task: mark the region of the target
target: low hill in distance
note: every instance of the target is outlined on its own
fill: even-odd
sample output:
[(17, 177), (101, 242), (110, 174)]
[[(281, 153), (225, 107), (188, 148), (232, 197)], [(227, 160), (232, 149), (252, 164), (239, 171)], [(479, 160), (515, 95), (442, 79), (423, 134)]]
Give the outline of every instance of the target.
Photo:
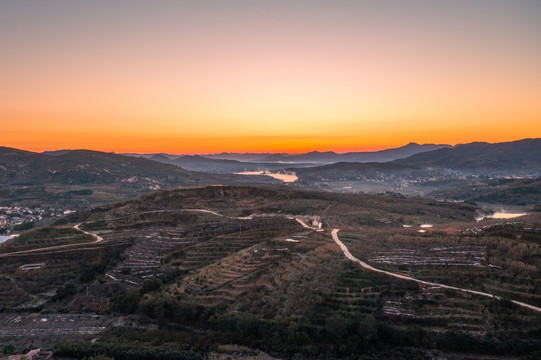
[[(283, 169), (289, 165), (280, 163), (266, 162), (251, 162), (223, 159), (214, 159), (199, 155), (185, 155), (175, 158), (168, 157), (158, 154), (148, 158), (152, 160), (164, 163), (176, 165), (190, 171), (195, 171), (219, 174), (230, 174), (248, 171), (260, 171), (264, 170), (273, 171)], [(298, 167), (312, 166), (312, 164), (306, 163), (298, 163), (294, 165)]]
[(427, 173), (421, 167), (402, 165), (391, 163), (380, 163), (376, 162), (370, 163), (346, 162), (341, 162), (333, 164), (299, 169), (290, 168), (289, 170), (295, 171), (298, 177), (305, 181), (330, 181), (342, 179), (343, 180), (382, 180), (389, 178), (385, 181), (390, 181), (392, 176), (397, 179), (420, 176)]
[(450, 188), (435, 191), (429, 195), (434, 197), (493, 204), (499, 204), (523, 206), (541, 205), (541, 177), (530, 179), (505, 179), (483, 180), (467, 180), (455, 184)]
[[(273, 153), (228, 153), (197, 155), (186, 155), (182, 156), (167, 154), (124, 154), (132, 156), (142, 156), (163, 162), (168, 162), (168, 160), (180, 160), (176, 163), (181, 166), (190, 165), (203, 165), (209, 163), (208, 159), (219, 160), (229, 160), (241, 162), (246, 164), (248, 170), (255, 170), (254, 166), (259, 165), (261, 169), (276, 169), (280, 165), (273, 165), (273, 163), (278, 163), (295, 164), (295, 166), (306, 166), (309, 164), (329, 164), (339, 162), (385, 162), (403, 158), (419, 153), (453, 146), (442, 144), (422, 144), (410, 143), (405, 146), (377, 151), (338, 153), (332, 151), (326, 152), (315, 151), (299, 154)], [(228, 170), (227, 163), (218, 161), (210, 164), (215, 165), (223, 171)], [(183, 157), (187, 162), (180, 161)]]

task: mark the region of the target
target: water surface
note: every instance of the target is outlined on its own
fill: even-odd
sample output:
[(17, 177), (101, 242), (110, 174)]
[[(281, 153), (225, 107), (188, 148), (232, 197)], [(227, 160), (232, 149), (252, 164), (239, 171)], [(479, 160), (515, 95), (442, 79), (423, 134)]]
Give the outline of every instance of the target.
[(246, 171), (242, 172), (238, 172), (234, 174), (243, 175), (264, 175), (269, 176), (287, 183), (292, 182), (294, 182), (298, 180), (298, 178), (294, 172), (282, 173), (278, 172), (260, 171)]
[(510, 212), (498, 211), (490, 215), (483, 216), (479, 218), (478, 217), (478, 221), (484, 219), (482, 218), (501, 219), (509, 219), (527, 215), (527, 213), (521, 212)]

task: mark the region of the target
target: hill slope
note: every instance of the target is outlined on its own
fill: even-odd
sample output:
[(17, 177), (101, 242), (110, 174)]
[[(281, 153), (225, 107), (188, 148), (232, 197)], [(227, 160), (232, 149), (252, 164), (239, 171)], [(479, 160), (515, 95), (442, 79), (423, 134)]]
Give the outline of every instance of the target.
[(522, 206), (529, 205), (541, 204), (541, 177), (531, 179), (508, 179), (480, 180), (466, 181), (448, 189), (437, 190), (429, 195), (440, 198), (451, 198), (457, 200), (466, 200), (485, 203)]
[(496, 172), (508, 172), (539, 173), (541, 169), (541, 139), (525, 139), (517, 141), (498, 143), (493, 144), (480, 142), (476, 142), (457, 146), (453, 148), (446, 148), (422, 153), (411, 156), (407, 158), (394, 161), (397, 164), (412, 166), (431, 167), (454, 169), (478, 173), (487, 172), (491, 173)]
[(20, 185), (49, 184), (121, 184), (135, 187), (144, 186), (194, 184), (195, 182), (191, 173), (175, 166), (160, 163), (146, 159), (101, 152), (85, 150), (76, 150), (60, 155), (55, 156), (28, 152), (9, 148), (1, 148), (0, 153), (0, 178), (4, 184)]
[(144, 158), (85, 150), (76, 150), (52, 155), (36, 153), (4, 147), (0, 149), (0, 204), (35, 207), (51, 207), (67, 209), (82, 208), (105, 202), (116, 201), (136, 196), (149, 191), (166, 188), (220, 184), (266, 183), (270, 184), (279, 182), (269, 177), (262, 177), (235, 175), (230, 174), (216, 175), (186, 170), (176, 165), (162, 163)]
[[(541, 339), (538, 329), (539, 315), (528, 309), (515, 307), (509, 300), (498, 300), (437, 286), (432, 281), (497, 295), (539, 305), (540, 232), (538, 217), (505, 223), (498, 221), (473, 224), (476, 207), (467, 204), (441, 203), (426, 199), (388, 195), (335, 194), (248, 186), (211, 186), (154, 192), (133, 200), (74, 213), (54, 226), (28, 232), (0, 247), (0, 292), (1, 322), (6, 325), (0, 330), (0, 340), (26, 347), (30, 340), (42, 347), (70, 338), (55, 347), (55, 356), (78, 358), (99, 354), (134, 359), (145, 345), (145, 358), (222, 358), (207, 352), (220, 350), (221, 343), (234, 359), (240, 348), (231, 344), (250, 346), (241, 351), (254, 355), (257, 348), (285, 358), (314, 358), (323, 353), (338, 358), (359, 358), (370, 352), (373, 359), (430, 358), (445, 351), (475, 354), (457, 354), (447, 358), (486, 359), (486, 355), (536, 355)], [(349, 252), (343, 252), (333, 239), (338, 231)], [(198, 354), (173, 356), (177, 350), (192, 350)], [(348, 254), (368, 263), (370, 267), (353, 262)], [(405, 280), (405, 275), (430, 282), (422, 283)]]
[(372, 162), (368, 163), (354, 162), (341, 162), (333, 164), (314, 167), (294, 169), (298, 177), (304, 181), (335, 181), (340, 179), (347, 180), (381, 180), (390, 181), (390, 178), (408, 178), (422, 175), (426, 172), (417, 166), (410, 166), (391, 163), (384, 163)]

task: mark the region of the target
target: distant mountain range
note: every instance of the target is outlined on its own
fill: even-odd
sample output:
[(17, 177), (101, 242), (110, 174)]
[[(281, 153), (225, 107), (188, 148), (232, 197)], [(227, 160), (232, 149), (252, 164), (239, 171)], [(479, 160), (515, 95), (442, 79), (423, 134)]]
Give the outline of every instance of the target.
[(383, 163), (343, 162), (321, 166), (298, 169), (291, 167), (289, 171), (294, 171), (301, 180), (318, 182), (322, 181), (351, 180), (372, 180), (391, 181), (395, 179), (422, 178), (437, 176), (450, 178), (449, 171), (464, 175), (473, 175), (488, 176), (498, 175), (505, 176), (516, 175), (532, 177), (541, 175), (541, 139), (525, 139), (517, 141), (491, 144), (478, 142), (460, 145), (450, 148), (442, 148), (416, 154), (406, 158)]
[[(286, 164), (269, 162), (265, 163), (261, 162), (243, 162), (235, 160), (217, 159), (213, 159), (198, 155), (186, 155), (175, 158), (171, 158), (161, 154), (157, 154), (150, 157), (148, 159), (164, 163), (176, 165), (190, 171), (196, 171), (212, 173), (235, 173), (247, 171), (253, 171), (268, 170), (272, 171), (282, 169), (286, 167)], [(295, 166), (300, 167), (313, 166), (313, 163), (296, 163)]]
[(369, 152), (352, 152), (341, 154), (333, 152), (321, 152), (315, 151), (303, 154), (292, 155), (284, 154), (272, 154), (262, 159), (262, 161), (300, 162), (324, 163), (349, 162), (386, 162), (408, 157), (412, 155), (433, 150), (452, 147), (451, 145), (439, 144), (425, 144), (421, 145), (416, 143), (410, 143), (405, 146), (377, 151)]
[[(139, 154), (131, 153), (122, 155), (141, 157), (164, 163), (177, 165), (187, 170), (214, 173), (229, 173), (264, 170), (272, 171), (279, 170), (289, 167), (303, 168), (321, 164), (331, 164), (339, 162), (385, 162), (407, 157), (422, 152), (449, 147), (451, 145), (442, 145), (426, 144), (422, 145), (411, 143), (402, 147), (371, 152), (353, 152), (341, 154), (333, 152), (321, 152), (315, 151), (303, 154), (267, 153), (226, 153), (202, 155), (175, 155), (162, 153), (156, 154)], [(54, 152), (47, 152), (51, 154), (65, 152), (65, 150)]]
[[(226, 160), (246, 163), (259, 164), (263, 163), (269, 166), (268, 163), (294, 163), (297, 167), (298, 163), (315, 164), (327, 164), (339, 162), (386, 162), (407, 157), (419, 153), (444, 148), (452, 147), (451, 145), (439, 144), (422, 144), (410, 143), (401, 147), (369, 152), (352, 152), (340, 154), (331, 151), (327, 152), (320, 152), (316, 151), (300, 154), (272, 153), (227, 153), (200, 155), (186, 155), (182, 156), (162, 153), (158, 154), (139, 154), (129, 153), (123, 155), (151, 158), (157, 161), (163, 162), (180, 159), (181, 157), (185, 158), (185, 164), (203, 163), (216, 165), (225, 164), (225, 163), (205, 161), (209, 159), (216, 160)], [(191, 156), (198, 156), (194, 159), (199, 161), (189, 160)]]
[(492, 144), (488, 143), (480, 142), (458, 145), (452, 148), (444, 148), (428, 152), (420, 153), (407, 158), (394, 161), (394, 163), (401, 165), (440, 168), (444, 168), (477, 173), (514, 172), (537, 173), (541, 171), (541, 138), (536, 139), (524, 139), (519, 141), (496, 143)]
[[(454, 146), (428, 144), (422, 145), (411, 143), (403, 147), (372, 152), (360, 152), (341, 154), (330, 152), (312, 152), (298, 155), (276, 154), (258, 154), (264, 157), (259, 162), (251, 162), (194, 155), (179, 156), (167, 154), (130, 154), (130, 156), (86, 150), (61, 150), (39, 154), (10, 148), (0, 148), (0, 184), (29, 184), (48, 183), (81, 184), (93, 183), (151, 187), (190, 185), (236, 181), (229, 174), (243, 171), (288, 169), (296, 172), (300, 179), (362, 179), (380, 179), (416, 177), (433, 174), (438, 170), (452, 171), (467, 174), (488, 174), (532, 176), (541, 176), (541, 139), (525, 139), (517, 141), (490, 144), (478, 142)], [(235, 154), (223, 153), (217, 155), (224, 157), (242, 155), (244, 159), (257, 154)], [(327, 164), (322, 166), (312, 166), (316, 163)], [(221, 173), (215, 175), (205, 173)]]
[(217, 154), (200, 154), (207, 158), (216, 159), (231, 160), (235, 160), (243, 162), (255, 162), (262, 161), (266, 157), (272, 155), (271, 153), (235, 153), (224, 152)]

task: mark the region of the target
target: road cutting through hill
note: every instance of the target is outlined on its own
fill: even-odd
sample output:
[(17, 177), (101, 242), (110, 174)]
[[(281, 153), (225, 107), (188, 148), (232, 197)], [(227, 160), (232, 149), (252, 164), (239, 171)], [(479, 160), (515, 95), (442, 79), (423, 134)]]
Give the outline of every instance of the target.
[[(338, 235), (339, 229), (333, 229), (331, 234), (333, 239), (347, 258), (361, 265), (362, 267), (372, 271), (382, 273), (394, 277), (427, 285), (459, 291), (496, 299), (500, 300), (502, 298), (496, 295), (491, 294), (478, 291), (431, 282), (417, 279), (404, 275), (394, 273), (376, 268), (364, 262), (353, 256), (344, 243), (339, 239)], [(541, 308), (515, 300), (509, 300), (513, 303), (517, 305), (537, 312), (541, 312)]]
[(73, 228), (84, 233), (84, 234), (92, 236), (95, 240), (90, 242), (80, 243), (76, 243), (60, 245), (34, 249), (24, 250), (14, 252), (4, 253), (0, 254), (0, 258), (3, 257), (15, 256), (20, 255), (29, 254), (46, 251), (56, 250), (60, 250), (72, 247), (85, 246), (95, 244), (104, 241), (102, 237), (96, 234), (88, 232), (79, 228), (83, 223), (78, 224), (73, 226)]
[[(422, 284), (464, 292), (496, 299), (503, 299), (499, 296), (479, 291), (457, 287), (416, 279), (415, 278), (387, 271), (376, 268), (364, 262), (353, 256), (345, 244), (339, 239), (338, 235), (339, 229), (333, 229), (331, 233), (333, 239), (340, 248), (346, 257), (352, 261), (356, 262), (364, 268), (372, 271), (382, 273), (393, 277), (416, 282)], [(200, 212), (209, 213), (218, 216), (233, 219), (251, 220), (257, 216), (283, 216), (289, 219), (293, 219), (307, 229), (318, 231), (325, 231), (322, 229), (306, 224), (302, 219), (303, 216), (297, 216), (282, 214), (254, 214), (244, 217), (233, 217), (225, 216), (214, 211), (206, 209), (181, 209), (177, 210), (158, 210), (150, 212), (166, 212), (170, 211), (193, 212)], [(68, 248), (70, 247), (83, 246), (98, 243), (104, 240), (102, 237), (96, 234), (80, 229), (80, 223), (72, 227), (82, 232), (95, 238), (96, 240), (92, 242), (61, 245), (43, 248), (26, 250), (16, 252), (0, 254), (0, 257), (5, 257), (13, 255), (17, 255)], [(541, 308), (529, 304), (514, 300), (510, 300), (513, 304), (541, 313)]]

